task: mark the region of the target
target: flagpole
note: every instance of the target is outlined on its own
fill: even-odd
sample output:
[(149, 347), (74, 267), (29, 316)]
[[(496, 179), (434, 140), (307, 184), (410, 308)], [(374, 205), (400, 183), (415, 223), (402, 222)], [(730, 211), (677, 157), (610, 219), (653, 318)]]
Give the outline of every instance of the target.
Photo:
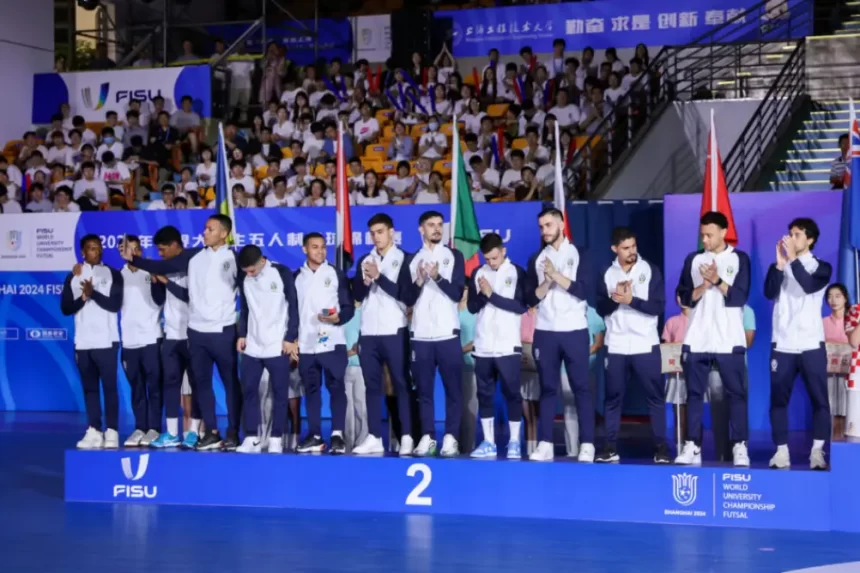
[(710, 110), (710, 126), (708, 150), (711, 156), (710, 168), (711, 194), (711, 211), (714, 212), (718, 211), (718, 203), (716, 190), (718, 183), (718, 176), (717, 169), (718, 161), (717, 146), (715, 130), (715, 111), (713, 107)]
[(341, 211), (343, 198), (341, 196), (341, 177), (345, 175), (340, 159), (343, 154), (343, 126), (341, 121), (338, 121), (337, 161), (336, 186), (336, 237), (340, 239), (337, 244), (336, 259), (336, 264), (339, 269), (343, 269), (344, 265), (344, 228), (343, 214)]
[(458, 119), (455, 113), (453, 117), (453, 141), (452, 168), (451, 193), (449, 198), (450, 208), (449, 235), (449, 246), (454, 248), (455, 242), (457, 211), (457, 202), (459, 191), (460, 145), (458, 123)]
[[(224, 136), (223, 123), (219, 122), (218, 126), (219, 132), (219, 159), (223, 164), (224, 181), (217, 181), (215, 185), (223, 185), (229, 213), (231, 217), (232, 225), (232, 235), (233, 243), (236, 244), (239, 236), (235, 214), (235, 207), (232, 190), (227, 188), (230, 169), (226, 149), (226, 140)], [(215, 207), (220, 211), (220, 204)]]

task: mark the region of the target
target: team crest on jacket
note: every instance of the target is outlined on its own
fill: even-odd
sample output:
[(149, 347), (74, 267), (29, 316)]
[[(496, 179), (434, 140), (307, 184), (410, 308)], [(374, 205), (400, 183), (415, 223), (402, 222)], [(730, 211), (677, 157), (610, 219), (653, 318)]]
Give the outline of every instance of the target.
[(734, 270), (733, 266), (728, 266), (726, 270), (726, 271), (729, 276), (733, 275), (734, 271)]
[(222, 267), (224, 271), (228, 271), (230, 267), (229, 261), (225, 261), (223, 264), (223, 267)]
[(567, 266), (569, 267), (573, 267), (574, 263), (574, 260), (571, 258), (570, 257), (567, 261)]
[(505, 280), (505, 285), (509, 287), (512, 285), (512, 279), (513, 278), (509, 277)]
[(273, 281), (270, 286), (271, 289), (274, 293), (277, 289), (277, 286), (275, 282)]
[(332, 282), (330, 278), (326, 278), (324, 282), (324, 286), (326, 287), (330, 287)]
[(450, 262), (450, 260), (446, 258), (446, 259), (443, 260), (443, 266), (448, 266)]
[(396, 260), (392, 262), (392, 268), (397, 269), (399, 266), (399, 261), (396, 261)]
[(638, 278), (640, 284), (644, 284), (645, 280), (646, 282), (646, 277), (645, 273), (641, 273), (643, 274), (640, 274), (639, 279)]
[(149, 274), (145, 275), (145, 282), (149, 284), (150, 283), (152, 282), (152, 278), (151, 275), (147, 275)]

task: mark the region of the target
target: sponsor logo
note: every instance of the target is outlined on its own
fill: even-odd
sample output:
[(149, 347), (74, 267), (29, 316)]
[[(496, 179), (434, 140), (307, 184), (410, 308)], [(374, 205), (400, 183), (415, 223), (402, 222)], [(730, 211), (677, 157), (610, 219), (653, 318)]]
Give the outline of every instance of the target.
[(27, 328), (25, 332), (25, 339), (29, 341), (63, 341), (68, 340), (68, 333), (67, 329), (53, 328)]
[(19, 340), (19, 328), (9, 328), (5, 327), (0, 329), (0, 340), (4, 340), (9, 341)]
[[(113, 486), (113, 498), (142, 499), (154, 499), (157, 495), (157, 486), (132, 485), (122, 484), (117, 484)], [(148, 469), (150, 454), (141, 454), (138, 459), (137, 471), (133, 470), (132, 457), (125, 457), (121, 459), (121, 466), (124, 477), (131, 482), (135, 482), (141, 480), (145, 476)]]
[(672, 474), (673, 486), (672, 491), (674, 500), (681, 506), (689, 506), (695, 503), (697, 495), (697, 486), (698, 476), (687, 473)]
[(778, 362), (776, 359), (772, 359), (771, 362), (771, 368), (772, 372), (777, 372), (778, 368)]
[(12, 251), (17, 251), (21, 248), (22, 242), (22, 232), (19, 230), (10, 230), (7, 234), (7, 241), (6, 239), (7, 248)]
[(119, 103), (123, 101), (129, 101), (133, 99), (145, 101), (151, 101), (157, 97), (162, 95), (160, 89), (136, 89), (134, 90), (117, 90), (115, 98), (116, 103)]
[(750, 482), (752, 477), (750, 474), (738, 473), (724, 473), (722, 476), (722, 481), (741, 482)]
[(106, 102), (110, 89), (110, 82), (105, 82), (100, 85), (97, 97), (98, 98), (94, 99), (94, 94), (90, 87), (83, 88), (81, 91), (81, 95), (84, 105), (87, 109), (95, 111), (103, 108)]

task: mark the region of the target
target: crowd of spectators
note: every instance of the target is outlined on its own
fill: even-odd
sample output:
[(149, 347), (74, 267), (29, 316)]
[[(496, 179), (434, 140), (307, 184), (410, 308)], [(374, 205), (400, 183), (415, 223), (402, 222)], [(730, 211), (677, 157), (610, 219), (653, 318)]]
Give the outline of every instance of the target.
[[(335, 197), (337, 124), (343, 124), (351, 202), (357, 205), (395, 203), (443, 203), (450, 200), (453, 118), (458, 117), (462, 151), (472, 193), (475, 202), (541, 200), (551, 193), (556, 156), (555, 125), (559, 125), (561, 162), (568, 166), (587, 140), (593, 145), (608, 128), (610, 113), (626, 114), (639, 98), (646, 97), (653, 82), (642, 80), (650, 61), (647, 47), (639, 45), (629, 63), (620, 61), (614, 48), (606, 49), (599, 64), (591, 47), (575, 55), (566, 51), (565, 40), (557, 39), (551, 55), (542, 62), (527, 45), (505, 62), (494, 48), (484, 69), (462, 70), (447, 47), (430, 63), (414, 52), (407, 67), (373, 66), (361, 59), (348, 69), (339, 59), (302, 69), (289, 65), (283, 47), (272, 43), (258, 64), (248, 58), (229, 61), (222, 87), (228, 94), (231, 119), (225, 123), (229, 189), (238, 208), (333, 205)], [(15, 157), (0, 162), (0, 207), (4, 212), (122, 208), (194, 208), (211, 206), (215, 196), (216, 165), (220, 155), (213, 147), (216, 129), (208, 135), (190, 97), (183, 97), (178, 106), (159, 96), (150, 101), (131, 100), (123, 116), (109, 110), (102, 125), (89, 126), (64, 104), (40, 140), (35, 131), (26, 133)], [(187, 41), (184, 55), (196, 58), (192, 44)], [(215, 54), (224, 53), (224, 42), (216, 42)]]

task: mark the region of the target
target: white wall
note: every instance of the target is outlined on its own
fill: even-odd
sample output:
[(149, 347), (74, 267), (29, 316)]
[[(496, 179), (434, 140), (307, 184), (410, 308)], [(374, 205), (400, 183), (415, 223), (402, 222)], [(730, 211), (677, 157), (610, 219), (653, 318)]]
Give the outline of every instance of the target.
[(702, 191), (710, 118), (710, 110), (714, 108), (718, 145), (722, 158), (726, 158), (760, 103), (757, 99), (718, 100), (683, 102), (675, 102), (665, 111), (627, 162), (602, 199), (613, 200), (625, 199), (662, 198), (665, 194), (697, 193)]
[(19, 138), (31, 126), (33, 77), (34, 73), (49, 72), (53, 69), (54, 55), (54, 0), (0, 0), (0, 55), (0, 84), (2, 91), (0, 98), (0, 147), (10, 140)]

